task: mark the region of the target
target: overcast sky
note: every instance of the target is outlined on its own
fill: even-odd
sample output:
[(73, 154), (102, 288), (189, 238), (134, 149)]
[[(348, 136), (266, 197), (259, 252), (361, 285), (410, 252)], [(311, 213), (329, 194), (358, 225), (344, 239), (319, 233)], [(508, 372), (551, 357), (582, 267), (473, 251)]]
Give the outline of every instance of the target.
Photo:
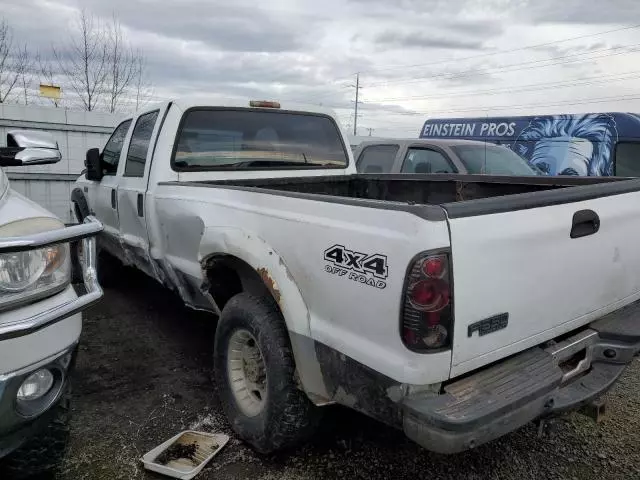
[(79, 7), (97, 17), (109, 18), (115, 12), (133, 45), (144, 49), (156, 100), (187, 94), (254, 99), (296, 100), (335, 108), (343, 124), (352, 127), (355, 73), (360, 71), (361, 99), (358, 134), (367, 135), (372, 127), (374, 136), (415, 136), (427, 117), (447, 117), (600, 111), (640, 111), (640, 0), (424, 0), (273, 0), (266, 2), (243, 0), (110, 0), (3, 0), (0, 14), (9, 22), (18, 40), (28, 42), (30, 49), (47, 51), (52, 43), (62, 42), (73, 27)]

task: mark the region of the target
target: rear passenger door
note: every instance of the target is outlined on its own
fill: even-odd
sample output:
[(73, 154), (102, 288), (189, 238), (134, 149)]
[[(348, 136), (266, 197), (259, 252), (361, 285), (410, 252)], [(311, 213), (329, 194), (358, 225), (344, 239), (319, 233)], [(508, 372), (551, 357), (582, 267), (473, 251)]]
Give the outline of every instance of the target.
[(134, 124), (124, 159), (125, 164), (118, 185), (117, 191), (120, 234), (126, 248), (125, 257), (129, 263), (133, 263), (149, 275), (153, 277), (153, 267), (150, 261), (149, 252), (149, 244), (146, 219), (146, 194), (152, 155), (158, 128), (158, 119), (161, 113), (159, 109), (143, 113), (134, 119)]

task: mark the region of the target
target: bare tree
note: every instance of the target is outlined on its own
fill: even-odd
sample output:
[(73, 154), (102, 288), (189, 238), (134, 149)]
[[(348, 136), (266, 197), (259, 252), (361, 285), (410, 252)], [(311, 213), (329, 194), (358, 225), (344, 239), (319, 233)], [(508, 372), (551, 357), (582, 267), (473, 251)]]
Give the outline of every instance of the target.
[(147, 75), (146, 62), (142, 52), (138, 51), (136, 55), (136, 67), (135, 90), (135, 109), (138, 110), (146, 105), (151, 99), (153, 95), (153, 86)]
[(24, 104), (28, 105), (32, 85), (34, 62), (34, 58), (29, 54), (26, 45), (17, 52), (19, 60), (23, 65), (23, 67), (20, 72), (20, 80), (19, 80), (23, 93)]
[(14, 44), (13, 32), (7, 21), (3, 20), (0, 23), (0, 103), (4, 103), (18, 84), (28, 65), (29, 57), (26, 47), (19, 47)]
[(106, 91), (108, 98), (108, 107), (110, 112), (115, 112), (126, 94), (135, 85), (138, 74), (140, 52), (134, 52), (126, 38), (123, 36), (121, 24), (114, 15), (111, 24), (107, 30), (108, 52), (107, 51), (108, 65), (108, 71), (106, 79)]
[(108, 37), (103, 29), (83, 9), (78, 16), (77, 22), (78, 32), (71, 36), (66, 46), (60, 49), (54, 47), (53, 51), (60, 70), (67, 81), (72, 91), (76, 93), (85, 109), (89, 111), (93, 111), (103, 98), (107, 76), (109, 72)]

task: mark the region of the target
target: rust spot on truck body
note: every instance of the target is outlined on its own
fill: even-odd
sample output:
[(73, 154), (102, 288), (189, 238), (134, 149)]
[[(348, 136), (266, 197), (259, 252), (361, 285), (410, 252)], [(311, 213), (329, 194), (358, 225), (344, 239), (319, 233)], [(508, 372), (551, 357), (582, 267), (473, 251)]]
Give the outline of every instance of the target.
[(280, 256), (279, 259), (279, 265), (283, 267), (288, 278), (295, 283), (295, 281), (292, 275), (284, 262)]
[(280, 304), (281, 294), (275, 281), (272, 277), (267, 269), (263, 267), (257, 268), (257, 272), (279, 306)]

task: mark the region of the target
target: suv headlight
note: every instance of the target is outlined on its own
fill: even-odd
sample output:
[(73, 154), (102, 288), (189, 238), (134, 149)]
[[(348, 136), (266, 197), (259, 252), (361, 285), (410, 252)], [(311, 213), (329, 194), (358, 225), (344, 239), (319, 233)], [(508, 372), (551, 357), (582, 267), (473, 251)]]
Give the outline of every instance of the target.
[[(50, 295), (63, 288), (70, 282), (70, 263), (69, 244), (65, 243), (38, 249), (0, 254), (0, 309), (6, 308)], [(65, 227), (59, 220), (43, 217), (15, 221), (0, 227), (0, 237), (9, 237), (24, 236)]]

